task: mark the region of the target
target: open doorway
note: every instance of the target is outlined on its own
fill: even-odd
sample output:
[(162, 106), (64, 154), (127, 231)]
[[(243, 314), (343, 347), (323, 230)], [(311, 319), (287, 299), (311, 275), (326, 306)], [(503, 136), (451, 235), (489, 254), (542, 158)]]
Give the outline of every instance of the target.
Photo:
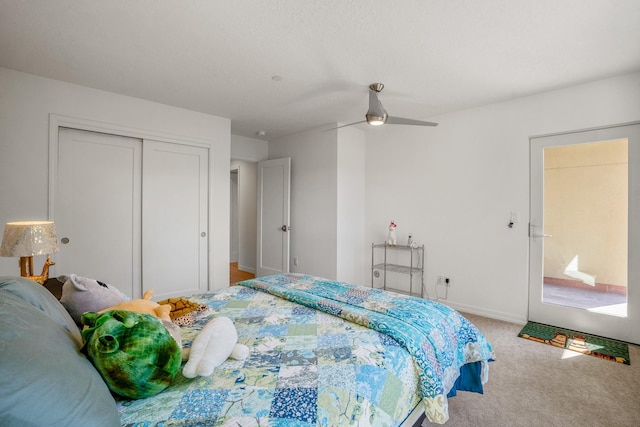
[(544, 242), (544, 261), (543, 302), (591, 310), (610, 315), (627, 316), (628, 176), (628, 139), (548, 147), (544, 151), (544, 229), (554, 236)]
[(256, 269), (256, 229), (257, 225), (256, 212), (256, 179), (257, 163), (248, 161), (232, 160), (230, 166), (230, 284), (249, 278), (254, 277)]
[(237, 265), (239, 257), (239, 228), (238, 221), (239, 223), (238, 204), (238, 170), (233, 168), (230, 172), (230, 252), (230, 262)]

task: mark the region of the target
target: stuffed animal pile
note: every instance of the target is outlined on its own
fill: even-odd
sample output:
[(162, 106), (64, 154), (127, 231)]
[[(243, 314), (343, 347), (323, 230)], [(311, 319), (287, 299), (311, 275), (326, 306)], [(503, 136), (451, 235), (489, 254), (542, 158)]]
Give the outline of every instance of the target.
[(165, 389), (175, 378), (180, 370), (182, 361), (186, 361), (181, 373), (187, 378), (211, 375), (214, 369), (230, 357), (241, 361), (249, 355), (249, 349), (245, 345), (237, 343), (238, 337), (234, 324), (229, 318), (219, 317), (211, 319), (194, 339), (190, 348), (182, 349), (179, 324), (193, 324), (194, 316), (204, 312), (208, 308), (183, 298), (164, 300), (159, 303), (151, 301), (152, 292), (148, 291), (141, 299), (130, 300), (113, 286), (95, 280), (73, 275), (58, 278), (64, 281), (61, 302), (78, 322), (85, 326), (82, 334), (84, 342), (83, 350), (112, 391), (122, 396), (134, 399), (149, 397)]

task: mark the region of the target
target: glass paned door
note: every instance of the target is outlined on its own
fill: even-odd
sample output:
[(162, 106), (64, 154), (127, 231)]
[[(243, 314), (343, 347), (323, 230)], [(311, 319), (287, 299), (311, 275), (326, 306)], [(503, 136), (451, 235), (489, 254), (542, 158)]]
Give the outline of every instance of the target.
[(639, 183), (632, 178), (638, 174), (639, 124), (531, 138), (531, 192), (529, 320), (627, 341), (639, 342), (638, 333), (630, 329), (632, 319), (637, 317), (637, 304), (638, 268), (630, 261), (632, 253), (637, 253), (638, 241), (638, 219), (631, 215), (638, 210), (637, 198)]

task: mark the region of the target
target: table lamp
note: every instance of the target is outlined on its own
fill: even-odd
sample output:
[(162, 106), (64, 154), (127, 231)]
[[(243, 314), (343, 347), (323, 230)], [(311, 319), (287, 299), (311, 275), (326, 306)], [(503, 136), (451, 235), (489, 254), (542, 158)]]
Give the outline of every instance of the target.
[(48, 255), (40, 276), (34, 276), (33, 269), (33, 256), (40, 255), (47, 255), (59, 251), (54, 221), (22, 221), (20, 222), (12, 222), (6, 223), (2, 243), (0, 247), (0, 256), (7, 257), (20, 257), (19, 263), (21, 276), (28, 278), (44, 285), (48, 277), (49, 266), (56, 264), (50, 261), (50, 257)]

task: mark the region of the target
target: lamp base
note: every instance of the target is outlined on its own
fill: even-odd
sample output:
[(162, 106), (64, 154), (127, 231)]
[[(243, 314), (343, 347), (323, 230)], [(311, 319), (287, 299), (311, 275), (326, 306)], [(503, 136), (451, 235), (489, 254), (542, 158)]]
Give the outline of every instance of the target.
[(24, 257), (20, 257), (19, 263), (21, 276), (24, 277), (33, 276), (33, 256), (22, 256)]
[(19, 263), (21, 274), (21, 276), (34, 281), (40, 284), (44, 284), (48, 280), (49, 276), (49, 267), (56, 264), (50, 260), (50, 256), (48, 256), (43, 266), (41, 275), (37, 276), (33, 276), (33, 256), (29, 256), (27, 257), (20, 257)]

